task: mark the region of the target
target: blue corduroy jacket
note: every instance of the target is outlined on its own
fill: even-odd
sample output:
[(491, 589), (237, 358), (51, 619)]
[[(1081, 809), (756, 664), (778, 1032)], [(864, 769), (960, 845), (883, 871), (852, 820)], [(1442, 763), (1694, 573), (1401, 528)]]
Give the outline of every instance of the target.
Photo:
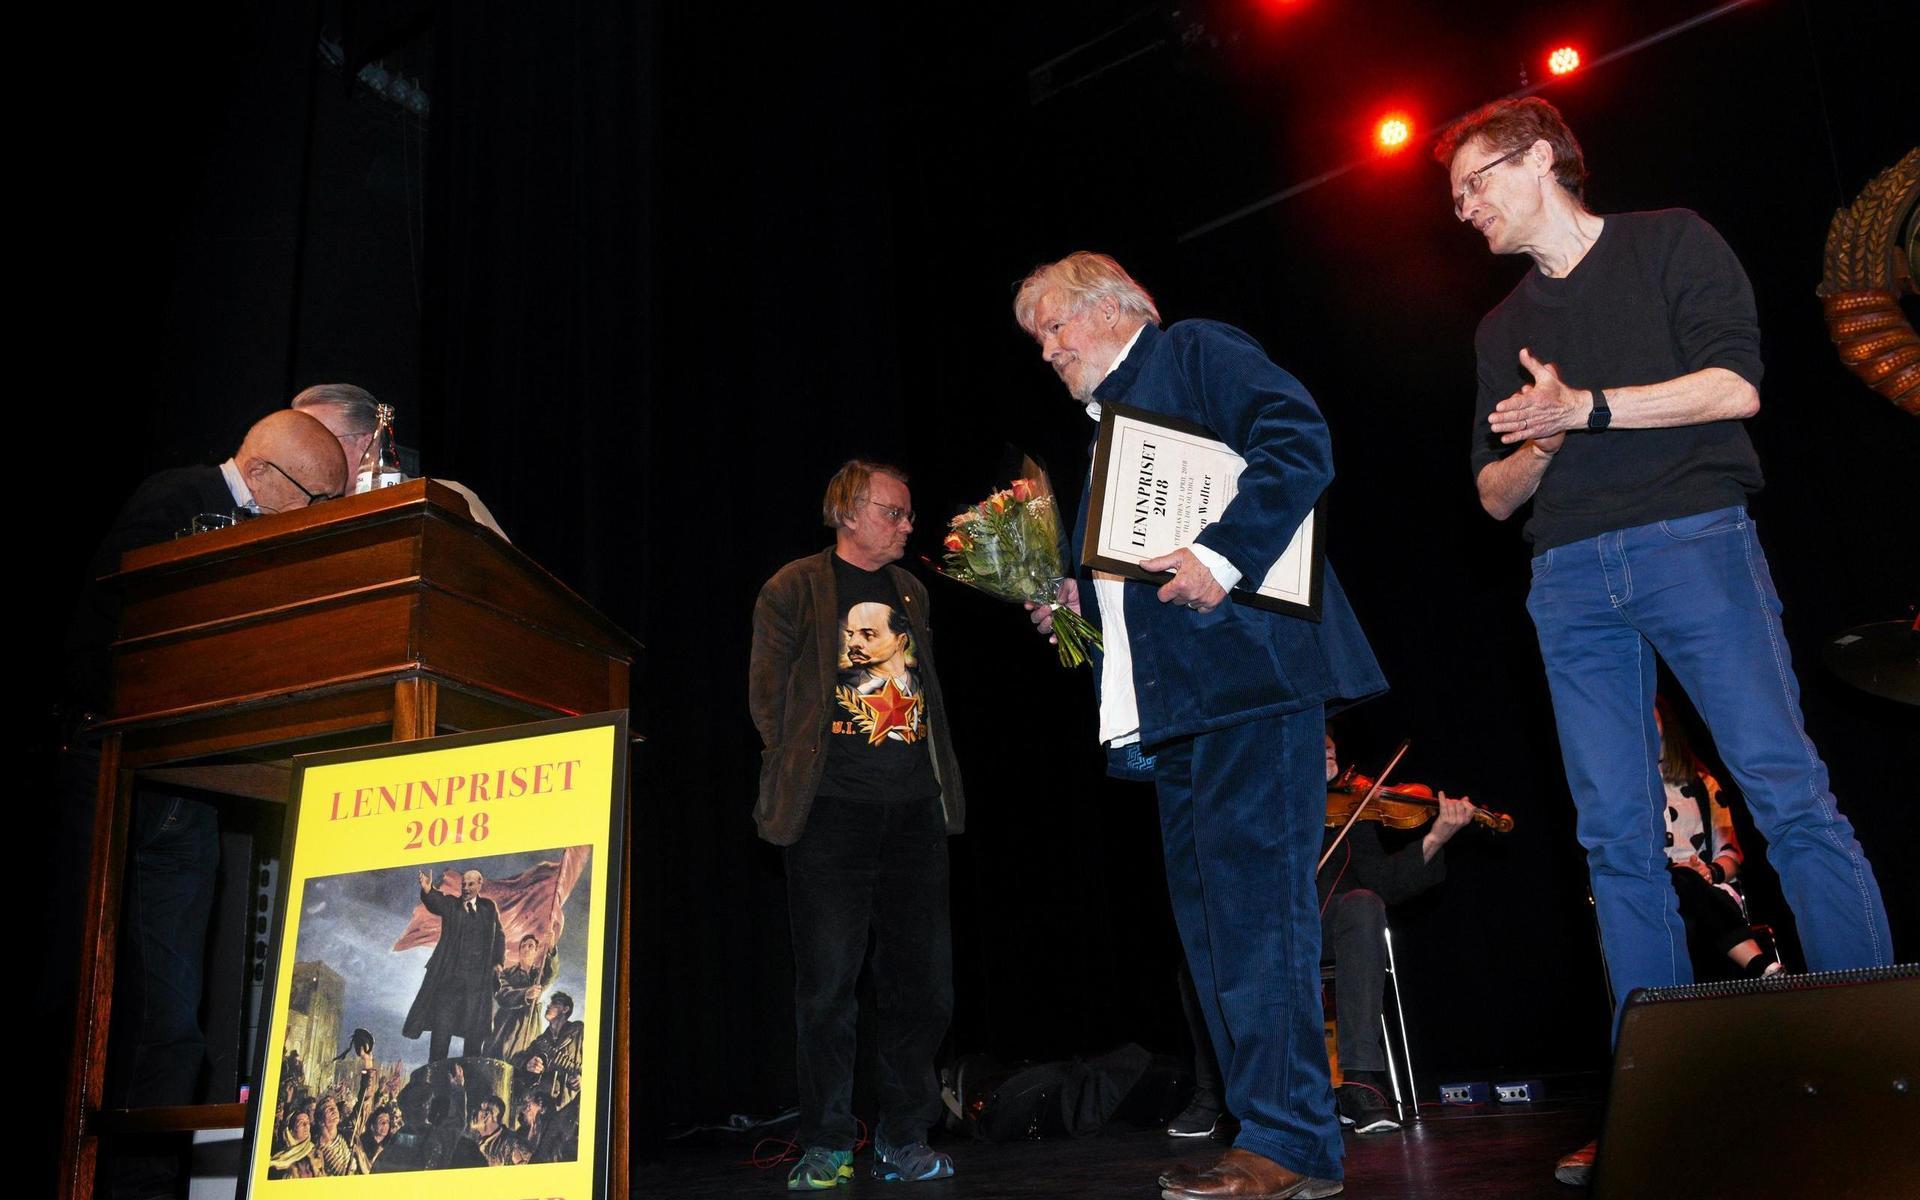
[[(1214, 321), (1187, 320), (1162, 329), (1146, 325), (1125, 361), (1095, 390), (1101, 404), (1120, 403), (1198, 423), (1247, 460), (1236, 497), (1196, 539), (1242, 570), (1245, 586), (1257, 585), (1333, 478), (1330, 438), (1320, 411), (1302, 383), (1273, 363), (1252, 336)], [(1125, 611), (1144, 746), (1324, 704), (1332, 711), (1386, 691), (1385, 679), (1330, 563), (1323, 576), (1322, 619), (1318, 622), (1230, 601), (1205, 614), (1158, 600), (1155, 586), (1130, 582), (1125, 589)], [(1071, 550), (1078, 564), (1085, 536), (1089, 494), (1084, 488)], [(1079, 567), (1086, 616), (1098, 623), (1089, 568)]]

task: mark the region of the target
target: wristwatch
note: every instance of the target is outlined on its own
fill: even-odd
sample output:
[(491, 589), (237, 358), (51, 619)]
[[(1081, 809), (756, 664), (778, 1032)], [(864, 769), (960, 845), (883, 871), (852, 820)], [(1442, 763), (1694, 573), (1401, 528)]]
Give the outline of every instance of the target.
[(1611, 411), (1605, 393), (1598, 387), (1590, 388), (1593, 399), (1593, 405), (1587, 423), (1587, 430), (1592, 431), (1602, 431), (1609, 427), (1611, 419)]

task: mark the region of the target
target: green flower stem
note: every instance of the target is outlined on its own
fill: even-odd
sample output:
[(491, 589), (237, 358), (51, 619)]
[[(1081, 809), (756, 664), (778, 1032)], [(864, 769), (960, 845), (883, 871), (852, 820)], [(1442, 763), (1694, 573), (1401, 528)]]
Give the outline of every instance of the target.
[(1089, 646), (1104, 649), (1099, 631), (1082, 615), (1056, 601), (1048, 603), (1053, 619), (1053, 629), (1060, 661), (1064, 667), (1074, 668), (1090, 661)]

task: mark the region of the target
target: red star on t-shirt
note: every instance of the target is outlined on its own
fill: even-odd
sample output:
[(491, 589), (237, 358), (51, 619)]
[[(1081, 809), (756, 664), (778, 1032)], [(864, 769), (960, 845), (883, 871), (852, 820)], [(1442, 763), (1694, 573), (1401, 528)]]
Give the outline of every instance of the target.
[(915, 729), (914, 714), (919, 702), (917, 697), (907, 695), (901, 692), (895, 680), (888, 678), (880, 691), (861, 696), (861, 702), (872, 719), (873, 727), (870, 736), (870, 744), (879, 745), (893, 728), (904, 731), (906, 741), (914, 740)]

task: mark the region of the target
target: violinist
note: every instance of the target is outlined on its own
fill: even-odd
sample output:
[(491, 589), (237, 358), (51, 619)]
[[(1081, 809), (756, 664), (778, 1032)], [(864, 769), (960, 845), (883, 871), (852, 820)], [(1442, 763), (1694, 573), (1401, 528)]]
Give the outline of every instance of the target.
[[(1384, 999), (1386, 909), (1441, 883), (1446, 873), (1444, 845), (1473, 820), (1473, 806), (1467, 798), (1454, 799), (1441, 791), (1436, 817), (1423, 836), (1390, 853), (1383, 848), (1376, 821), (1357, 821), (1319, 873), (1317, 883), (1321, 906), (1323, 958), (1334, 964), (1338, 1055), (1344, 1081), (1334, 1090), (1340, 1120), (1361, 1134), (1389, 1132), (1400, 1127), (1381, 1089), (1387, 1082), (1380, 1022)], [(1326, 773), (1330, 785), (1341, 778), (1332, 735), (1326, 738)], [(1340, 828), (1328, 827), (1324, 841), (1331, 845)]]
[[(1340, 1122), (1360, 1134), (1387, 1133), (1401, 1128), (1382, 1088), (1388, 1083), (1380, 1023), (1384, 1000), (1386, 907), (1423, 892), (1445, 878), (1444, 845), (1474, 819), (1474, 807), (1467, 798), (1454, 799), (1441, 791), (1431, 826), (1422, 837), (1388, 854), (1383, 846), (1376, 821), (1356, 821), (1317, 877), (1322, 927), (1322, 961), (1335, 967), (1337, 1050), (1344, 1081), (1333, 1090)], [(1167, 1133), (1185, 1138), (1216, 1134), (1226, 1113), (1205, 1025), (1199, 1020), (1192, 982), (1182, 966), (1182, 997), (1195, 1049), (1196, 1089), (1191, 1103), (1170, 1124)], [(1363, 796), (1371, 783), (1342, 777), (1332, 736), (1326, 736), (1326, 778), (1329, 786), (1357, 786)], [(1325, 829), (1322, 855), (1340, 832), (1344, 820)]]

